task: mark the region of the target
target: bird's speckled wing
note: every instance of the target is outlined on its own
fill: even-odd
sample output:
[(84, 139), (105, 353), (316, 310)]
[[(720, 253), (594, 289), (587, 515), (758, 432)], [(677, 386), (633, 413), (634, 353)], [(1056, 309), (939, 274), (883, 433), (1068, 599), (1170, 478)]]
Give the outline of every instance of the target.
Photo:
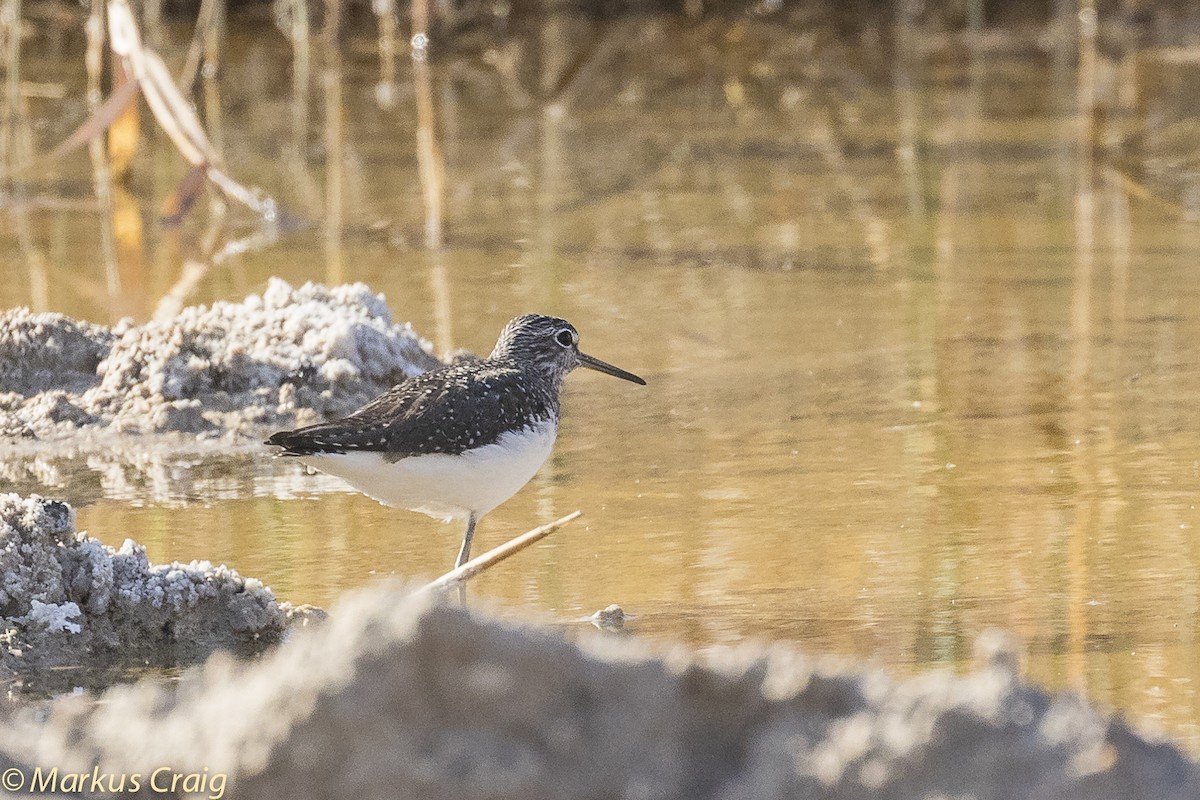
[(431, 371), (402, 382), (342, 420), (274, 434), (266, 443), (283, 447), (285, 455), (371, 451), (385, 452), (389, 460), (434, 453), (457, 454), (495, 442), (503, 432), (557, 416), (557, 397), (529, 391), (519, 369), (512, 365), (469, 362)]

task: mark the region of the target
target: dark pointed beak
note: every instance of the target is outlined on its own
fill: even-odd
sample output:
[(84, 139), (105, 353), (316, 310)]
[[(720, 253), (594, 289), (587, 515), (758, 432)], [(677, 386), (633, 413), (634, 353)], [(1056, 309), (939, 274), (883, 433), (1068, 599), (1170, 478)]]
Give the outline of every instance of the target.
[(580, 352), (578, 356), (581, 366), (604, 373), (641, 385), (646, 385), (646, 381), (640, 377), (634, 374), (621, 369), (606, 362)]

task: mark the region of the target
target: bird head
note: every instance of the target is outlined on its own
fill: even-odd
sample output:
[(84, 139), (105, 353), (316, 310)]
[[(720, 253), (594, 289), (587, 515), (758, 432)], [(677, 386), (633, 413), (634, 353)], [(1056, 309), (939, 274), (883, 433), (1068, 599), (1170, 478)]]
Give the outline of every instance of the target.
[(546, 373), (559, 381), (577, 367), (585, 367), (642, 385), (647, 383), (640, 377), (579, 351), (579, 332), (567, 321), (560, 318), (535, 314), (529, 314), (513, 318), (502, 331), (490, 357), (509, 359)]

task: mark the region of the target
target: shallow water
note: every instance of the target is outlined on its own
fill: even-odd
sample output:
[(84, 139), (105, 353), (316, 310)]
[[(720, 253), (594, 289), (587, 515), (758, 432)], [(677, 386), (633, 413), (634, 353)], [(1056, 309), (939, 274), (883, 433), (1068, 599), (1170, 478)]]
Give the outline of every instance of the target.
[[(402, 58), (395, 108), (378, 105), (376, 45), (368, 30), (349, 36), (339, 64), (315, 54), (311, 92), (295, 94), (283, 38), (232, 33), (220, 79), (207, 87), (221, 98), (220, 138), (231, 174), (273, 193), (290, 218), (278, 240), (227, 256), (196, 279), (186, 303), (242, 297), (276, 274), (292, 282), (365, 280), (440, 348), (487, 351), (507, 318), (532, 309), (571, 318), (587, 351), (648, 378), (645, 389), (586, 372), (569, 379), (559, 442), (550, 462), (526, 489), (482, 522), (476, 552), (578, 508), (585, 518), (476, 581), (473, 595), (570, 621), (615, 602), (637, 616), (636, 631), (705, 645), (768, 637), (875, 661), (903, 672), (970, 664), (973, 638), (993, 625), (1011, 629), (1028, 642), (1028, 674), (1053, 687), (1072, 687), (1200, 750), (1200, 539), (1196, 536), (1200, 433), (1192, 407), (1200, 387), (1200, 249), (1185, 131), (1190, 63), (1157, 58), (1150, 44), (1106, 55), (1095, 69), (1098, 112), (1080, 118), (1074, 38), (1041, 52), (1035, 30), (947, 38), (898, 29), (637, 17), (609, 23), (555, 17), (539, 32), (516, 31), (433, 61), (432, 95), (445, 167), (444, 248), (426, 251), (409, 64)], [(249, 449), (231, 456), (153, 457), (136, 466), (97, 456), (6, 459), (8, 488), (55, 493), (80, 506), (79, 525), (112, 545), (133, 535), (156, 561), (210, 558), (267, 581), (285, 599), (324, 605), (378, 575), (435, 576), (452, 565), (461, 531), (414, 514), (384, 508), (331, 480)], [(184, 171), (161, 136), (149, 137), (112, 215), (118, 230), (107, 269), (101, 232), (86, 156), (71, 157), (28, 205), (9, 203), (0, 248), (0, 305), (29, 304), (101, 321), (149, 317), (191, 260), (255, 231), (238, 211), (208, 246), (205, 200), (178, 231), (165, 230), (154, 218)], [(78, 41), (26, 46), (26, 76), (80, 91)], [(77, 101), (30, 100), (43, 151), (83, 117)], [(563, 73), (575, 76), (565, 93), (543, 98)], [(492, 68), (516, 54), (509, 78)]]

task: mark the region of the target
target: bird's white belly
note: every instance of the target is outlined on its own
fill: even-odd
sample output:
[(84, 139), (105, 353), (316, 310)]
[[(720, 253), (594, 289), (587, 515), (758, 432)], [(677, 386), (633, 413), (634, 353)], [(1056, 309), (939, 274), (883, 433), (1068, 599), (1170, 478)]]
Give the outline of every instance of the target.
[(342, 454), (317, 454), (298, 456), (299, 460), (320, 471), (340, 477), (365, 494), (385, 505), (417, 511), (441, 519), (464, 519), (471, 513), (482, 516), (510, 498), (531, 479), (550, 454), (556, 437), (557, 424), (546, 422), (534, 427), (503, 434), (495, 443), (467, 451), (459, 455), (433, 454), (411, 456), (389, 463), (380, 452), (352, 451)]

